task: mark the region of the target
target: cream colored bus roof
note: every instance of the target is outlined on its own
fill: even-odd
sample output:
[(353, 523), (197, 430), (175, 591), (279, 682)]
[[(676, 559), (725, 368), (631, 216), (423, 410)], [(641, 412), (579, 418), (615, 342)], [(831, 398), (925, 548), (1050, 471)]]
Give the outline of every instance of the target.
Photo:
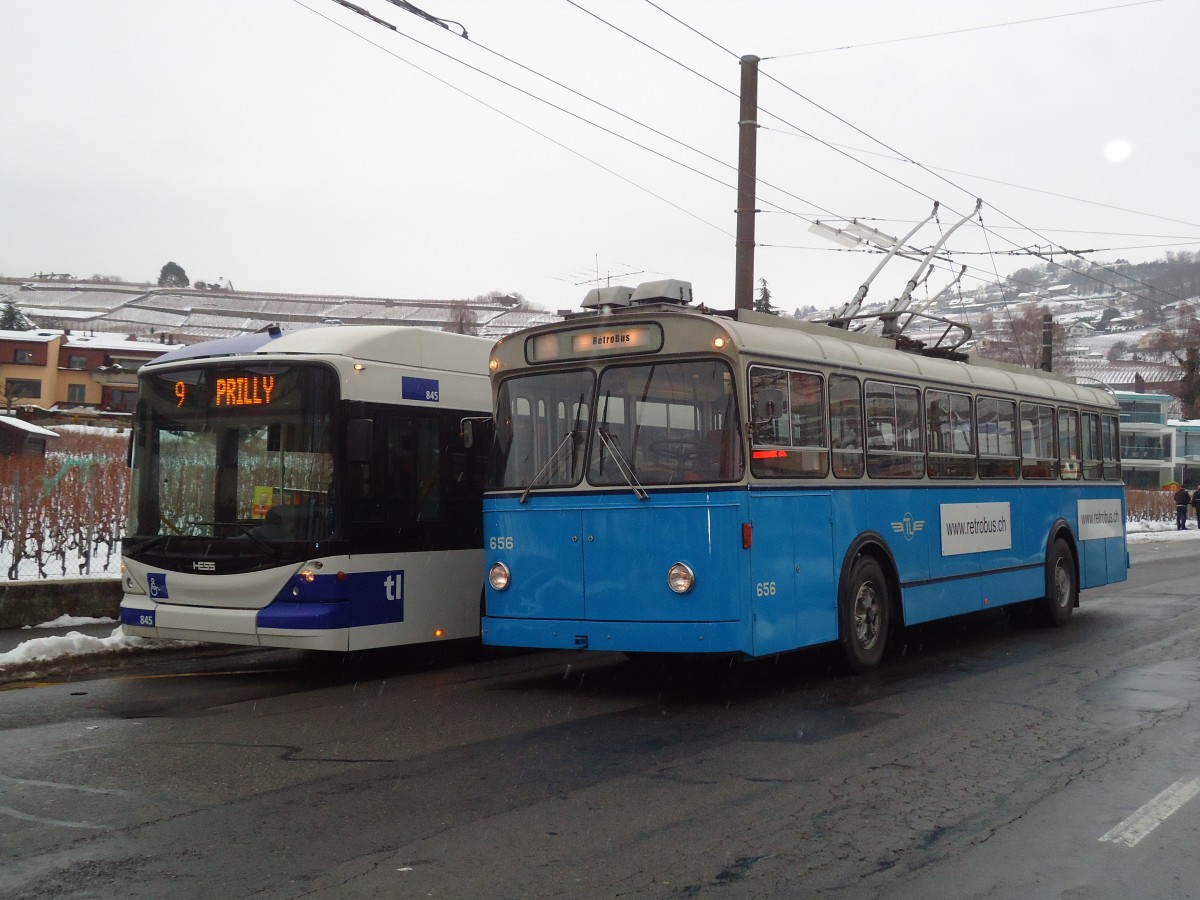
[(1056, 375), (986, 360), (956, 361), (896, 350), (891, 340), (833, 329), (825, 325), (792, 321), (762, 314), (741, 312), (738, 319), (720, 322), (742, 352), (751, 355), (808, 359), (830, 365), (940, 383), (949, 387), (969, 387), (981, 392), (1012, 392), (1081, 404), (1117, 408), (1117, 402), (1111, 394), (1101, 389), (1073, 383)]

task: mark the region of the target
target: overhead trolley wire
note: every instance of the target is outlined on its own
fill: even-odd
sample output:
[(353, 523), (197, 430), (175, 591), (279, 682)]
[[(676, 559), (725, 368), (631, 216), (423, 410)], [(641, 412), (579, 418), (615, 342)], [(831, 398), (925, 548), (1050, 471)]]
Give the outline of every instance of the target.
[[(663, 202), (690, 217), (732, 238), (732, 233), (675, 203), (536, 128), (448, 81), (365, 36), (298, 0), (293, 0), (294, 3), (440, 83), (446, 87), (470, 99), (497, 114), (639, 190)], [(355, 8), (339, 0), (333, 0), (341, 5)], [(404, 33), (392, 28), (398, 34)]]
[[(859, 127), (767, 72), (762, 72), (763, 76), (848, 127), (957, 190), (974, 197), (976, 193), (966, 189)], [(1054, 254), (1073, 256), (1093, 266), (1153, 291), (1158, 291), (1177, 300), (1183, 299), (1167, 291), (1118, 272), (1103, 264), (1088, 260), (1078, 252), (1057, 244), (998, 207), (990, 206), (998, 213), (1047, 244), (1057, 248)], [(917, 188), (897, 179), (844, 151), (839, 147), (815, 136), (789, 122), (777, 114), (764, 109), (762, 111), (863, 166), (912, 192), (928, 199), (934, 199)], [(732, 50), (665, 10), (652, 0), (645, 0), (646, 3), (731, 56), (741, 58)], [(1108, 287), (1119, 289), (1117, 285), (1099, 278), (1088, 272), (1081, 272), (1083, 276)], [(997, 237), (1017, 247), (1018, 243), (997, 232)], [(1129, 292), (1152, 303), (1158, 303), (1151, 297), (1143, 297), (1135, 292)], [(1034, 252), (1030, 254), (1046, 260), (1046, 255)], [(1143, 2), (1156, 2), (1156, 0), (1143, 0)], [(566, 0), (576, 6), (574, 0)]]
[[(926, 168), (983, 181), (1056, 198), (1187, 226), (1200, 228), (1200, 223), (1165, 216), (1056, 192), (941, 166), (925, 164)], [(858, 147), (830, 142), (820, 142), (846, 150), (903, 163), (916, 164), (904, 157)], [(761, 130), (792, 137), (804, 137), (814, 141), (809, 135), (791, 132), (760, 124)], [(1075, 229), (1057, 229), (1060, 230), (1079, 231)], [(992, 226), (998, 228), (1004, 226)]]
[(878, 46), (968, 33), (1098, 13), (1161, 2), (1161, 0), (1137, 0), (1133, 2), (1111, 6), (1050, 15), (1027, 19), (957, 29), (848, 45), (796, 52), (788, 54), (779, 54), (764, 59), (781, 59)]
[[(654, 155), (663, 160), (674, 164), (732, 191), (735, 186), (671, 156), (646, 145), (626, 135), (622, 134), (536, 94), (428, 44), (363, 11), (344, 0), (333, 1), (363, 14), (370, 19), (384, 25), (397, 34), (439, 55), (503, 85), (529, 98), (544, 104), (562, 113)], [(619, 111), (601, 102), (504, 55), (476, 41), (471, 41), (472, 44), (525, 71), (549, 82), (577, 96), (681, 146), (733, 171), (737, 169), (736, 165), (726, 162)], [(767, 184), (770, 187), (791, 198), (815, 207), (827, 215), (832, 216), (836, 214), (805, 198), (795, 195), (783, 188)], [(732, 233), (692, 213), (688, 214), (731, 237)], [(778, 210), (812, 221), (801, 214), (793, 212), (778, 204), (772, 203)], [(705, 79), (736, 97), (736, 93), (719, 85), (710, 79)], [(665, 201), (677, 209), (683, 209), (676, 204)], [(374, 46), (384, 49), (381, 45), (368, 41)], [(633, 41), (638, 39), (624, 31)], [(658, 195), (647, 191), (659, 199), (665, 199)], [(582, 6), (572, 3), (580, 9), (587, 12)], [(346, 29), (359, 36), (357, 32), (350, 29)], [(611, 173), (613, 170), (600, 166)], [(468, 96), (473, 96), (466, 92), (461, 91)], [(700, 73), (690, 70), (701, 77)], [(300, 0), (293, 0), (299, 4)]]

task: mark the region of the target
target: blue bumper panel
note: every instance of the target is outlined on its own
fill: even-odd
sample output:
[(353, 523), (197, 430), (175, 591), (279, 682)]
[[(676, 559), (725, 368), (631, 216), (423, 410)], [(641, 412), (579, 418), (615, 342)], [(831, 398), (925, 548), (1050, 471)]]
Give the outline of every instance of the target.
[(293, 577), (275, 599), (258, 613), (257, 627), (281, 629), (339, 629), (404, 621), (405, 583), (404, 570), (351, 573), (339, 580), (336, 575), (319, 575), (310, 582), (299, 576)]
[(512, 619), (486, 617), (482, 621), (483, 643), (489, 645), (549, 649), (579, 649), (642, 652), (717, 653), (752, 652), (751, 638), (747, 627), (741, 622), (593, 622), (566, 620)]

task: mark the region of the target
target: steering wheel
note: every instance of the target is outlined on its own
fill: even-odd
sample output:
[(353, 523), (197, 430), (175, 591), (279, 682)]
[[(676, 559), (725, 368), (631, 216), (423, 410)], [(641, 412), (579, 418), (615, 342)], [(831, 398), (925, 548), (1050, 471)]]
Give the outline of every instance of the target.
[(676, 438), (651, 442), (650, 449), (652, 453), (669, 459), (678, 464), (694, 459), (710, 457), (714, 452), (712, 448), (701, 441), (690, 438)]

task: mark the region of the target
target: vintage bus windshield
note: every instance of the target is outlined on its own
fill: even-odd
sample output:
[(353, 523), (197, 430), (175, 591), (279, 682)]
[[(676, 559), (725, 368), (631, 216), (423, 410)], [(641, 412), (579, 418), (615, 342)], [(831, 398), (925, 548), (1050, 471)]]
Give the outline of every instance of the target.
[(143, 377), (134, 457), (130, 531), (132, 537), (173, 536), (242, 538), (260, 544), (321, 540), (333, 533), (329, 491), (333, 477), (333, 444), (336, 385), (333, 371), (313, 365), (241, 364), (234, 366), (206, 366)]
[(506, 380), (498, 390), (496, 451), (492, 459), (491, 488), (498, 489), (571, 487), (581, 483), (586, 472), (587, 482), (593, 486), (656, 485), (738, 480), (744, 469), (734, 378), (727, 364), (716, 359), (608, 367), (597, 380), (590, 370), (533, 374)]
[(602, 373), (597, 392), (596, 423), (589, 446), (588, 482), (596, 486), (621, 484), (632, 478), (642, 485), (655, 485), (736, 480), (741, 477), (743, 465), (734, 381), (729, 366), (718, 360), (693, 361), (610, 367)]

